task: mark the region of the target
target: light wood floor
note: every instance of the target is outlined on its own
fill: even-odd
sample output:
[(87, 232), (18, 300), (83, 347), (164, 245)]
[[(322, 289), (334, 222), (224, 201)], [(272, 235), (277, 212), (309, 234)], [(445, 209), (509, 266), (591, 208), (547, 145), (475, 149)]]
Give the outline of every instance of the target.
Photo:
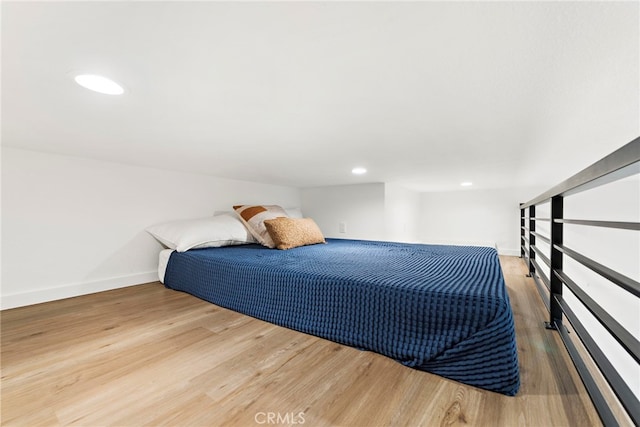
[(556, 333), (543, 329), (546, 311), (519, 257), (502, 257), (502, 263), (514, 311), (521, 368), (522, 388), (515, 398), (477, 389), (403, 366), (383, 356), (346, 347), (241, 315), (153, 283), (1, 312), (2, 336), (1, 420), (3, 425), (36, 426), (40, 425), (123, 426), (154, 425), (191, 426), (246, 425), (373, 426), (383, 425), (436, 426), (463, 425), (486, 426), (581, 426), (600, 425), (599, 419)]

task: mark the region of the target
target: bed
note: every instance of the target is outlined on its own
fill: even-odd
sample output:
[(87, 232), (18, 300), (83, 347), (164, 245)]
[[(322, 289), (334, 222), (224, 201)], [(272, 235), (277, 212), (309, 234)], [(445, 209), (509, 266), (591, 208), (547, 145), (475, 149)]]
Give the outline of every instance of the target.
[(164, 251), (161, 255), (161, 277), (168, 288), (185, 292), (220, 306), (285, 327), (361, 349), (377, 352), (412, 368), (422, 370), (477, 387), (507, 395), (516, 395), (520, 383), (513, 315), (495, 248), (430, 245), (336, 239), (327, 239), (327, 244), (306, 246), (284, 251), (270, 249), (254, 244), (190, 250), (185, 252)]

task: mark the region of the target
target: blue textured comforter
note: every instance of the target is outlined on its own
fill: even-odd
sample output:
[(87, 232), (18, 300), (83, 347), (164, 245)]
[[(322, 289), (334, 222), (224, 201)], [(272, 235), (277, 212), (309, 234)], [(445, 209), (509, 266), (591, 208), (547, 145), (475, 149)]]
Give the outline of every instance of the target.
[(182, 253), (172, 252), (165, 275), (165, 285), (172, 289), (183, 291), (218, 305), (276, 324), (358, 348), (374, 351), (392, 358), (406, 365), (475, 386), (513, 396), (519, 388), (519, 371), (512, 313), (496, 251), (492, 248), (404, 244), (399, 243), (327, 239), (328, 244), (302, 247), (284, 251), (249, 245), (193, 250)]

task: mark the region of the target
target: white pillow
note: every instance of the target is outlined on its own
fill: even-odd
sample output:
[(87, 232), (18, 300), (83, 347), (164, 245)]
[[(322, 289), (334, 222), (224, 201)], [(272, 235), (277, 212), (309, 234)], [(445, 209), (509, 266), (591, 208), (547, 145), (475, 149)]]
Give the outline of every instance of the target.
[(218, 216), (196, 219), (172, 221), (151, 226), (145, 229), (149, 233), (164, 245), (179, 252), (184, 252), (190, 249), (210, 247), (218, 247), (250, 243), (254, 244), (255, 240), (240, 220), (235, 216), (224, 214)]

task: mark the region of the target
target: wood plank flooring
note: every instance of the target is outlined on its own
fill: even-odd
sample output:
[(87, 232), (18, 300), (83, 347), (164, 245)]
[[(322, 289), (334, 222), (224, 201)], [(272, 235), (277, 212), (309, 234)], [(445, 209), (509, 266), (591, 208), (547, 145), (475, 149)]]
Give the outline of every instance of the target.
[(269, 425), (350, 426), (597, 426), (601, 423), (556, 333), (542, 327), (547, 314), (533, 283), (525, 277), (526, 270), (520, 258), (502, 256), (501, 260), (515, 317), (522, 383), (518, 396), (509, 397), (467, 386), (424, 372), (413, 370), (380, 355), (358, 350), (273, 325), (216, 306), (186, 294), (165, 289), (159, 282), (4, 311), (1, 315), (1, 424), (8, 426), (45, 426), (68, 425), (91, 426), (252, 426)]

